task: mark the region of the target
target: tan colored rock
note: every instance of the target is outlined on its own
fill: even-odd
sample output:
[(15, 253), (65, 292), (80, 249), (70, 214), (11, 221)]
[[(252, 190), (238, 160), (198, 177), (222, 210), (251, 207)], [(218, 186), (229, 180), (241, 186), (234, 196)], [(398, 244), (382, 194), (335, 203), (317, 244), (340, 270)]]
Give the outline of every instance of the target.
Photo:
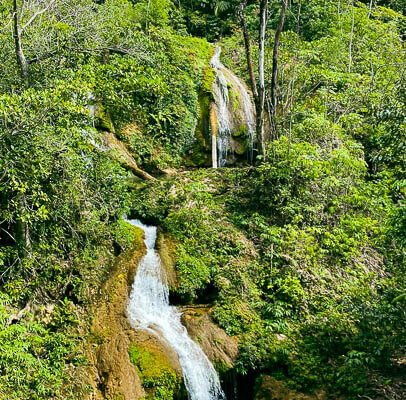
[(170, 235), (164, 232), (160, 229), (158, 229), (157, 240), (156, 244), (157, 250), (160, 256), (162, 264), (166, 271), (168, 279), (168, 285), (170, 289), (175, 289), (178, 285), (178, 281), (176, 272), (175, 268), (176, 258), (175, 252), (176, 246), (176, 240)]
[(207, 356), (214, 365), (222, 364), (221, 367), (233, 368), (238, 355), (238, 343), (236, 338), (228, 336), (225, 331), (215, 324), (209, 314), (209, 309), (205, 308), (185, 308), (182, 317), (182, 322), (186, 327), (191, 338), (199, 344)]
[(120, 332), (105, 343), (100, 345), (97, 352), (97, 367), (99, 380), (98, 384), (99, 394), (103, 397), (96, 397), (96, 399), (110, 399), (121, 398), (126, 400), (141, 399), (145, 394), (142, 384), (135, 367), (130, 361), (128, 351), (130, 344), (130, 340), (126, 332)]
[(310, 395), (296, 392), (290, 389), (281, 381), (279, 381), (274, 378), (270, 376), (263, 376), (260, 388), (256, 394), (255, 400), (327, 400), (327, 394), (323, 391), (316, 391), (314, 394)]
[(110, 132), (104, 134), (103, 137), (107, 147), (110, 151), (113, 158), (126, 168), (130, 170), (137, 176), (143, 179), (151, 181), (156, 181), (156, 179), (146, 172), (139, 168), (136, 161), (124, 143), (118, 139), (114, 133)]
[(119, 398), (123, 400), (132, 400), (141, 399), (145, 394), (136, 370), (129, 360), (128, 350), (131, 342), (130, 337), (131, 329), (127, 317), (126, 308), (131, 287), (139, 262), (146, 251), (143, 241), (143, 232), (138, 228), (133, 228), (137, 238), (130, 250), (118, 257), (107, 280), (102, 289), (99, 299), (95, 301), (93, 308), (94, 315), (87, 343), (86, 351), (91, 364), (87, 369), (87, 376), (88, 384), (92, 387), (92, 391), (84, 398), (88, 400), (107, 400)]

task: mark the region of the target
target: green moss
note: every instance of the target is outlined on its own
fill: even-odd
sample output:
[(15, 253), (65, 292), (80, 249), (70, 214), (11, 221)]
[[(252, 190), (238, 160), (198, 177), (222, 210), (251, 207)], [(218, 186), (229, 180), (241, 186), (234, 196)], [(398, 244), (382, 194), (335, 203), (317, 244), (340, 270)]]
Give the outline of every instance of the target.
[(195, 135), (196, 141), (185, 158), (188, 165), (195, 167), (202, 166), (206, 166), (210, 164), (210, 156), (209, 152), (210, 148), (208, 138), (209, 140), (210, 132), (209, 126), (210, 124), (209, 116), (210, 117), (209, 109), (210, 101), (210, 97), (207, 93), (201, 92), (198, 99), (199, 105), (199, 119), (195, 131)]
[(167, 400), (176, 399), (181, 389), (181, 380), (180, 380), (163, 355), (143, 345), (132, 343), (129, 349), (130, 360), (136, 367), (139, 376), (142, 382), (144, 388), (147, 394), (146, 399), (149, 400), (157, 399)]
[(214, 361), (214, 366), (219, 376), (222, 376), (228, 372), (232, 369), (232, 366), (227, 363), (223, 360), (222, 359), (218, 359)]
[(243, 138), (247, 137), (247, 126), (243, 124), (242, 124), (237, 131), (233, 133), (233, 137), (238, 138)]
[(211, 65), (207, 65), (204, 71), (204, 74), (202, 82), (202, 91), (212, 96), (212, 87), (215, 77), (215, 73), (214, 69), (209, 66)]
[(213, 56), (215, 48), (214, 46), (211, 46), (210, 50), (209, 50), (207, 62), (206, 66), (203, 72), (202, 84), (201, 88), (201, 92), (204, 93), (208, 94), (211, 98), (213, 97), (212, 88), (215, 77), (216, 76), (215, 71), (210, 65), (210, 61)]
[(234, 111), (236, 112), (239, 106), (240, 101), (240, 97), (238, 92), (237, 91), (236, 96), (234, 102)]
[(112, 120), (110, 114), (101, 103), (98, 103), (97, 108), (95, 124), (96, 128), (100, 130), (110, 132), (115, 132)]

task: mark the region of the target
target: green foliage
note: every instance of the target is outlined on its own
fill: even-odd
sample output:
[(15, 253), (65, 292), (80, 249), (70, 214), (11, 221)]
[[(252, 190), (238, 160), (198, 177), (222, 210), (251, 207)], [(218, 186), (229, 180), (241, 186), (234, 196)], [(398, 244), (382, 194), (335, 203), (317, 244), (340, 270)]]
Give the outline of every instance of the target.
[[(3, 231), (9, 233), (8, 239), (14, 238), (21, 254), (24, 250), (29, 252), (29, 257), (19, 262), (16, 258), (3, 259), (3, 279), (16, 279), (30, 277), (30, 283), (25, 290), (33, 289), (51, 278), (60, 275), (60, 284), (65, 284), (62, 276), (67, 265), (63, 262), (78, 257), (78, 252), (99, 246), (110, 237), (105, 222), (121, 216), (126, 207), (125, 172), (109, 158), (108, 154), (97, 151), (97, 147), (101, 146), (99, 135), (91, 127), (85, 103), (86, 87), (81, 81), (61, 85), (49, 90), (39, 91), (30, 90), (15, 96), (3, 95), (0, 102), (3, 116), (0, 137), (3, 153), (0, 164), (2, 172), (1, 201), (1, 215)], [(21, 237), (21, 225), (25, 230), (26, 239)], [(25, 250), (27, 238), (31, 244)], [(70, 277), (77, 276), (77, 272)]]
[(145, 29), (149, 30), (153, 26), (158, 27), (162, 27), (166, 26), (169, 22), (169, 14), (170, 10), (173, 6), (171, 0), (144, 0), (136, 2), (135, 7), (135, 11), (138, 15), (137, 14), (137, 19)]
[[(131, 174), (113, 161), (105, 147), (102, 130), (116, 133), (132, 153), (138, 165), (151, 172), (185, 165), (206, 165), (208, 161), (203, 118), (208, 112), (214, 74), (208, 63), (214, 47), (208, 43), (221, 37), (226, 65), (248, 81), (244, 45), (235, 14), (238, 1), (72, 0), (56, 2), (24, 29), (22, 46), (29, 64), (29, 87), (20, 79), (11, 30), (12, 2), (0, 5), (0, 153), (0, 399), (70, 398), (64, 389), (72, 385), (70, 372), (84, 361), (76, 356), (78, 312), (106, 275), (114, 242), (117, 251), (126, 250), (138, 234), (120, 218), (129, 211), (160, 225), (176, 239), (176, 269), (180, 283), (173, 293), (184, 302), (211, 303), (213, 316), (229, 335), (239, 335), (240, 353), (236, 369), (241, 373), (256, 371), (285, 379), (294, 389), (311, 391), (318, 386), (353, 399), (368, 394), (370, 371), (388, 369), (392, 359), (404, 353), (406, 334), (404, 305), (406, 252), (405, 172), (406, 168), (404, 37), (406, 23), (403, 2), (396, 0), (354, 2), (326, 0), (291, 2), (279, 51), (277, 139), (269, 144), (267, 155), (251, 169), (197, 170), (145, 185), (136, 182), (132, 194), (127, 190)], [(179, 379), (161, 356), (134, 344), (129, 351), (150, 398), (171, 399), (179, 392)], [(270, 2), (265, 59), (272, 60), (273, 33), (279, 18), (280, 2)], [(251, 39), (257, 37), (259, 4), (249, 1), (245, 13)], [(27, 314), (9, 325), (10, 316), (35, 297), (34, 315)], [(42, 1), (26, 3), (20, 24), (26, 24), (42, 5)], [(267, 62), (265, 86), (270, 88), (271, 64)], [(40, 303), (51, 304), (52, 311), (45, 312)], [(257, 50), (253, 40), (252, 53), (256, 66)], [(239, 101), (230, 93), (236, 108)], [(191, 38), (188, 33), (208, 39)]]
[[(10, 317), (10, 299), (1, 292), (0, 304), (0, 398), (14, 400), (26, 398), (37, 400), (41, 400), (45, 398), (54, 398), (61, 394), (62, 387), (67, 383), (66, 368), (67, 360), (74, 365), (82, 362), (78, 356), (72, 353), (78, 342), (61, 331), (56, 333), (48, 328), (44, 323), (32, 320), (32, 315), (26, 314), (23, 319), (9, 326), (8, 321)], [(70, 313), (60, 316), (59, 323), (68, 326)]]
[(138, 236), (138, 230), (134, 226), (122, 219), (120, 219), (117, 223), (115, 228), (112, 232), (115, 240), (123, 251), (130, 249), (133, 244)]
[(130, 347), (129, 352), (130, 360), (136, 367), (144, 388), (147, 392), (146, 399), (163, 400), (169, 400), (174, 399), (180, 390), (180, 379), (179, 379), (162, 354), (157, 353), (147, 349), (140, 345), (133, 343)]

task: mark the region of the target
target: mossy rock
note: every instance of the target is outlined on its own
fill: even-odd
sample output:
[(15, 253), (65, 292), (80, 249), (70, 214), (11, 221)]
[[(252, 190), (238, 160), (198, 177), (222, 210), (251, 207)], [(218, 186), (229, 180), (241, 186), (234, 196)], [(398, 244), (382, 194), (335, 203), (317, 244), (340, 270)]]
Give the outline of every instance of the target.
[(234, 91), (232, 86), (229, 82), (228, 84), (228, 93), (230, 101), (231, 104), (234, 111), (234, 113), (236, 113), (239, 107), (240, 103), (240, 95), (238, 91)]
[(190, 167), (206, 167), (210, 166), (211, 162), (211, 158), (209, 153), (197, 143), (195, 143), (189, 152), (189, 154), (184, 157), (186, 165)]
[(239, 126), (238, 130), (233, 132), (232, 135), (233, 137), (238, 138), (246, 138), (248, 135), (248, 130), (246, 125), (244, 124), (243, 124)]
[(207, 64), (203, 72), (202, 84), (201, 88), (201, 92), (207, 94), (212, 98), (213, 96), (213, 91), (212, 87), (216, 76), (215, 70), (210, 66), (210, 61), (214, 54), (215, 48), (215, 46), (211, 46), (209, 50), (208, 58), (207, 60)]
[(95, 116), (95, 126), (98, 130), (110, 132), (114, 133), (115, 131), (114, 127), (109, 111), (100, 103), (98, 103), (96, 107)]
[(181, 318), (183, 325), (187, 327), (188, 332), (192, 339), (199, 343), (200, 346), (215, 367), (220, 376), (223, 376), (234, 368), (238, 355), (238, 339), (230, 336), (214, 322), (210, 315), (210, 309), (204, 307), (194, 306), (189, 306), (182, 309), (183, 313)]
[(327, 400), (326, 392), (319, 390), (312, 394), (305, 394), (297, 392), (287, 387), (287, 385), (282, 381), (277, 380), (270, 376), (262, 376), (259, 380), (259, 384), (257, 388), (254, 400)]
[(177, 289), (178, 285), (178, 281), (175, 266), (177, 258), (176, 253), (177, 240), (171, 235), (167, 233), (163, 233), (161, 229), (158, 230), (157, 245), (157, 249), (159, 253), (162, 263), (166, 271), (167, 276), (168, 280), (169, 290), (172, 291)]
[(248, 144), (246, 140), (242, 141), (235, 141), (234, 146), (234, 151), (237, 155), (242, 156), (246, 153), (248, 148)]
[(142, 344), (132, 343), (129, 349), (129, 354), (130, 360), (135, 366), (144, 388), (147, 394), (146, 399), (150, 400), (154, 399), (171, 400), (179, 399), (182, 391), (181, 384), (181, 380), (176, 373), (171, 367), (165, 356), (152, 346), (148, 346), (148, 344)]
[(199, 107), (199, 117), (195, 132), (195, 142), (185, 157), (186, 164), (192, 167), (199, 167), (210, 166), (211, 162), (210, 143), (210, 104), (211, 100), (209, 95), (201, 90), (198, 97)]

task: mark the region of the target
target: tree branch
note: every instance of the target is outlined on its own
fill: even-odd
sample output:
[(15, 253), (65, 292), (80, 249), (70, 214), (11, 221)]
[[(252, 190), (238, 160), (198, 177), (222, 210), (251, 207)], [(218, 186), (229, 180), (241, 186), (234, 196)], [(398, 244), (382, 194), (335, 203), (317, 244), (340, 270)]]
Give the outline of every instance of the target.
[(130, 51), (121, 49), (109, 47), (105, 47), (90, 49), (78, 48), (74, 48), (63, 46), (61, 49), (51, 51), (39, 56), (33, 58), (28, 61), (28, 64), (32, 65), (31, 64), (51, 58), (56, 55), (62, 50), (67, 50), (78, 53), (82, 53), (89, 54), (105, 52), (106, 51), (114, 54), (125, 55), (131, 55)]
[(47, 11), (52, 5), (56, 0), (51, 0), (48, 5), (44, 9), (40, 10), (33, 14), (33, 15), (28, 21), (21, 29), (22, 33), (39, 15), (40, 15)]
[(247, 63), (248, 71), (250, 78), (252, 91), (254, 100), (256, 106), (258, 102), (258, 94), (256, 84), (256, 80), (253, 67), (250, 41), (247, 27), (244, 14), (244, 10), (247, 4), (247, 0), (243, 0), (240, 5), (238, 11), (238, 17), (242, 26), (242, 27), (247, 59)]

